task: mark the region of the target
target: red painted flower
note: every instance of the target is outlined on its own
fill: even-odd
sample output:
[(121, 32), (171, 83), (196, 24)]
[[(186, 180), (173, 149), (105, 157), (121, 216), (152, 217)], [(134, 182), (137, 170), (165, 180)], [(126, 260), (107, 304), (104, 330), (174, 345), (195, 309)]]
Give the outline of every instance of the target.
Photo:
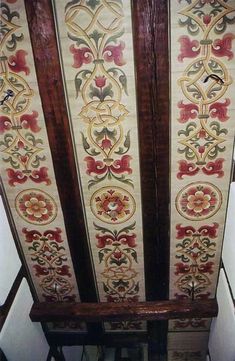
[(96, 238), (98, 241), (97, 247), (99, 248), (103, 248), (107, 245), (110, 245), (115, 242), (116, 243), (122, 244), (124, 245), (128, 245), (128, 247), (136, 247), (136, 234), (134, 234), (128, 235), (123, 233), (117, 236), (109, 235), (101, 235), (97, 234), (96, 237)]
[(108, 166), (104, 163), (101, 161), (95, 161), (95, 159), (94, 158), (89, 156), (84, 159), (87, 163), (87, 174), (95, 173), (96, 174), (102, 174), (106, 173), (109, 168), (112, 173), (119, 174), (127, 172), (129, 174), (133, 173), (132, 172), (132, 168), (131, 170), (130, 165), (131, 156), (127, 155), (123, 155), (121, 159), (114, 160), (112, 164)]
[(209, 25), (210, 21), (211, 23), (211, 15), (206, 14), (206, 15), (203, 16), (203, 21), (206, 26)]
[(126, 63), (124, 59), (123, 58), (123, 51), (125, 47), (125, 43), (122, 41), (120, 41), (120, 44), (116, 46), (112, 45), (107, 46), (105, 47), (103, 52), (104, 58), (105, 61), (110, 62), (114, 61), (115, 64), (119, 66), (121, 66), (125, 64)]
[(28, 156), (21, 156), (19, 157), (21, 162), (24, 164), (26, 164), (28, 161)]
[(92, 51), (87, 47), (80, 48), (78, 49), (73, 45), (70, 46), (70, 52), (73, 54), (74, 60), (73, 68), (80, 68), (83, 64), (87, 64), (91, 62), (92, 60)]
[(56, 207), (54, 202), (49, 195), (43, 194), (35, 191), (31, 191), (18, 196), (17, 201), (17, 209), (19, 214), (25, 219), (30, 222), (42, 224), (46, 224), (48, 222), (54, 217), (56, 216)]
[(3, 134), (5, 131), (10, 129), (12, 125), (11, 120), (9, 117), (5, 116), (0, 116), (0, 134)]
[(49, 240), (54, 242), (61, 243), (63, 242), (63, 239), (61, 237), (62, 230), (61, 229), (56, 227), (55, 230), (48, 230), (42, 233), (36, 230), (31, 230), (31, 231), (26, 228), (23, 228), (22, 231), (25, 236), (25, 241), (29, 243), (31, 243), (36, 240), (37, 241), (44, 242)]
[(184, 274), (189, 272), (190, 270), (190, 266), (186, 264), (182, 263), (176, 263), (175, 266), (176, 268), (175, 275)]
[[(7, 173), (9, 180), (8, 182), (10, 186), (15, 186), (15, 183), (19, 183), (22, 184), (26, 182), (29, 177), (33, 182), (37, 183), (41, 183), (44, 182), (48, 185), (52, 184), (50, 179), (49, 179), (47, 171), (49, 169), (45, 167), (41, 167), (41, 168), (37, 170), (33, 170), (32, 172), (27, 174), (27, 177), (24, 172), (18, 171), (16, 171), (12, 169), (7, 168)], [(22, 157), (21, 158), (21, 162), (23, 162), (27, 160)]]
[(207, 134), (205, 130), (203, 129), (201, 129), (198, 134), (199, 134), (199, 138), (204, 139), (205, 138)]
[(212, 46), (212, 52), (215, 56), (220, 57), (222, 57), (227, 56), (229, 61), (230, 60), (233, 59), (234, 55), (233, 51), (232, 50), (232, 40), (235, 39), (235, 35), (231, 33), (228, 33), (224, 35), (222, 39), (218, 39), (214, 40), (214, 42)]
[(96, 76), (95, 79), (95, 83), (98, 88), (103, 88), (106, 84), (106, 80), (107, 80), (105, 76), (104, 75), (102, 76)]
[(200, 54), (200, 45), (198, 41), (197, 40), (193, 40), (191, 41), (189, 37), (185, 35), (184, 35), (179, 38), (180, 45), (180, 53), (178, 57), (178, 59), (181, 63), (182, 62), (184, 58), (193, 58)]
[(224, 102), (216, 102), (210, 105), (209, 109), (210, 115), (213, 118), (217, 118), (222, 122), (224, 122), (228, 120), (229, 118), (228, 114), (227, 116), (228, 107), (230, 104), (230, 99), (226, 98)]
[(110, 149), (112, 146), (112, 144), (110, 140), (106, 138), (105, 137), (102, 141), (101, 145), (103, 149)]
[(181, 160), (177, 163), (179, 163), (179, 172), (177, 173), (177, 177), (178, 179), (182, 179), (184, 175), (190, 176), (194, 176), (195, 175), (199, 172), (200, 168), (195, 165), (194, 163), (185, 161), (186, 160)]
[(31, 131), (35, 133), (40, 131), (42, 129), (38, 126), (37, 121), (38, 123), (37, 116), (38, 118), (38, 113), (37, 111), (33, 111), (32, 114), (23, 114), (20, 118), (20, 122), (22, 126), (24, 129), (28, 129), (28, 127)]
[(23, 149), (24, 148), (24, 144), (23, 141), (19, 140), (17, 144), (17, 145), (19, 149)]
[(189, 219), (199, 219), (197, 218), (203, 219), (211, 216), (217, 212), (220, 207), (222, 200), (222, 196), (220, 192), (217, 187), (216, 187), (211, 184), (203, 184), (203, 185), (199, 183), (198, 185), (192, 186), (191, 185), (184, 188), (178, 195), (176, 201), (176, 206), (179, 213)]
[(202, 154), (205, 152), (205, 146), (200, 146), (198, 147), (198, 151), (201, 155)]
[(116, 259), (120, 259), (122, 256), (122, 252), (118, 251), (120, 252), (114, 252), (113, 255)]
[(30, 71), (29, 67), (27, 66), (26, 65), (26, 60), (25, 58), (27, 54), (27, 52), (23, 50), (18, 50), (15, 55), (10, 56), (8, 64), (10, 69), (14, 72), (17, 73), (21, 72), (21, 71), (25, 73), (25, 75), (29, 75)]
[(181, 101), (178, 103), (178, 107), (180, 110), (180, 118), (177, 120), (181, 123), (184, 123), (188, 121), (190, 119), (194, 119), (197, 117), (198, 111), (199, 109), (197, 105), (192, 103), (184, 104), (183, 101)]
[(193, 210), (196, 213), (200, 213), (204, 210), (210, 207), (211, 196), (210, 194), (206, 194), (202, 191), (196, 191), (195, 193), (188, 196), (187, 201), (187, 207), (189, 210)]
[(110, 215), (111, 219), (117, 219), (118, 214), (122, 214), (122, 213), (124, 209), (124, 204), (122, 200), (117, 196), (109, 196), (111, 197), (106, 197), (102, 205), (102, 207), (106, 213)]
[(23, 208), (29, 216), (31, 216), (35, 218), (40, 218), (48, 213), (48, 209), (47, 208), (46, 203), (44, 200), (40, 200), (36, 197), (32, 197), (25, 201)]

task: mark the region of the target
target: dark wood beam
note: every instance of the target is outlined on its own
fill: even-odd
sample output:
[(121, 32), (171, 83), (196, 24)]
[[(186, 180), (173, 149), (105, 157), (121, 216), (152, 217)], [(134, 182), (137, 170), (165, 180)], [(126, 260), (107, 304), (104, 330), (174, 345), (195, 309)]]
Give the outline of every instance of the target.
[(64, 217), (66, 230), (71, 251), (71, 255), (78, 283), (79, 290), (82, 301), (87, 302), (97, 302), (97, 297), (86, 233), (86, 230), (83, 213), (81, 195), (79, 189), (73, 146), (70, 130), (70, 125), (65, 97), (59, 57), (54, 19), (51, 1), (45, 0), (31, 0), (25, 1), (28, 23), (33, 51), (39, 89), (47, 130), (59, 194)]
[(210, 300), (204, 300), (196, 301), (187, 300), (181, 301), (175, 300), (152, 302), (128, 303), (48, 303), (44, 302), (40, 303), (34, 303), (31, 310), (30, 315), (31, 320), (35, 322), (47, 322), (71, 320), (76, 321), (94, 322), (103, 321), (115, 321), (138, 320), (163, 320), (183, 318), (191, 318), (195, 317), (200, 318), (208, 318), (217, 316), (218, 312), (218, 307), (217, 302), (214, 298)]
[[(169, 154), (170, 150), (169, 143), (169, 122), (170, 118), (169, 99), (169, 59), (170, 55), (168, 45), (168, 1), (164, 0), (132, 0), (132, 11), (134, 27), (134, 44), (137, 84), (137, 102), (139, 122), (140, 155), (141, 159), (141, 182), (143, 213), (144, 252), (145, 262), (146, 296), (147, 301), (163, 300), (168, 298), (169, 278), (169, 231), (170, 227), (169, 214)], [(148, 322), (148, 334), (152, 342), (149, 348), (149, 360), (153, 360), (152, 349), (165, 354), (167, 347), (167, 339), (168, 321)]]

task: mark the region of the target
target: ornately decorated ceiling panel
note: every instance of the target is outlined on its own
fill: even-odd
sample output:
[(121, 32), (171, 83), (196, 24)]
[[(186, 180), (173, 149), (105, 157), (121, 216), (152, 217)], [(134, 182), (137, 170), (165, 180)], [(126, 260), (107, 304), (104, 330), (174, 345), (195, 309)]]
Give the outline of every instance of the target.
[(79, 295), (70, 254), (61, 206), (54, 174), (51, 155), (37, 81), (24, 4), (23, 0), (9, 0), (1, 3), (0, 8), (1, 12), (0, 47), (0, 97), (1, 101), (0, 114), (0, 173), (4, 189), (13, 217), (21, 248), (27, 264), (39, 301), (79, 301)]
[[(234, 85), (233, 80), (235, 76), (234, 54), (235, 22), (235, 6), (234, 1), (215, 0), (211, 1), (195, 0), (171, 1), (171, 106), (171, 165), (172, 169), (171, 178), (171, 244), (170, 267), (170, 298), (181, 299), (191, 297), (198, 299), (211, 298), (215, 296), (223, 236), (232, 158), (234, 138), (234, 126), (233, 121), (235, 113)], [(201, 330), (207, 330), (209, 326), (209, 320), (178, 320), (170, 322), (170, 331)], [(171, 360), (177, 360), (171, 354)]]
[[(97, 283), (100, 301), (123, 302), (143, 301), (145, 297), (143, 251), (142, 220), (140, 184), (138, 133), (137, 123), (136, 100), (131, 13), (130, 1), (83, 0), (70, 2), (54, 1), (57, 22), (58, 38), (60, 45), (69, 110), (71, 117), (71, 129), (74, 141), (78, 172), (83, 196), (88, 235)], [(140, 330), (144, 328), (143, 324), (136, 322), (106, 324), (106, 329), (119, 330)]]

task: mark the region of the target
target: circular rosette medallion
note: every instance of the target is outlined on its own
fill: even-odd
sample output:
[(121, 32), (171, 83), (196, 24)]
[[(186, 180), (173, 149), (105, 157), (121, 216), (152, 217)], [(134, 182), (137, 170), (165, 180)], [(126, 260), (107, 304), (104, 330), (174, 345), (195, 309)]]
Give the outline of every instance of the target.
[(220, 209), (222, 202), (222, 195), (220, 191), (217, 187), (210, 183), (205, 182), (203, 183), (199, 182), (195, 182), (190, 184), (182, 189), (178, 194), (176, 198), (176, 209), (184, 218), (192, 220), (200, 220), (209, 218), (215, 214)]
[(135, 201), (132, 195), (127, 191), (119, 187), (104, 187), (94, 193), (91, 199), (91, 209), (93, 213), (96, 217), (102, 221), (107, 223), (114, 224), (122, 223), (126, 221), (132, 217), (135, 211), (136, 207)]
[(21, 218), (30, 223), (42, 225), (48, 224), (52, 222), (55, 218), (57, 214), (57, 207), (55, 201), (46, 193), (42, 191), (35, 189), (29, 189), (24, 191), (20, 192), (16, 198), (15, 203), (16, 209)]

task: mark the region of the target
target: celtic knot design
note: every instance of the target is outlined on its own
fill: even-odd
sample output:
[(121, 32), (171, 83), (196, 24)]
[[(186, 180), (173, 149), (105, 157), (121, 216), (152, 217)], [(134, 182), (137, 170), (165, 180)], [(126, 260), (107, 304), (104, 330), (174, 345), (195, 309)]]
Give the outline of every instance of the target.
[[(179, 25), (187, 28), (189, 34), (194, 37), (200, 37), (200, 40), (191, 40), (189, 36), (185, 35), (181, 36), (179, 40), (181, 47), (178, 59), (181, 63), (187, 58), (196, 58), (189, 63), (181, 77), (177, 80), (185, 99), (190, 102), (188, 104), (183, 100), (178, 103), (180, 114), (179, 122), (184, 123), (191, 119), (196, 119), (197, 121), (188, 125), (185, 131), (180, 131), (178, 135), (182, 137), (179, 142), (183, 147), (179, 147), (178, 151), (185, 154), (185, 160), (179, 161), (179, 171), (177, 175), (180, 180), (185, 176), (193, 176), (200, 171), (207, 175), (217, 175), (219, 178), (224, 176), (223, 166), (224, 158), (218, 158), (218, 153), (226, 151), (227, 129), (220, 129), (219, 121), (223, 122), (228, 120), (227, 107), (230, 103), (229, 98), (223, 99), (223, 98), (232, 82), (232, 80), (227, 67), (219, 57), (227, 57), (229, 61), (234, 57), (231, 48), (231, 43), (235, 36), (231, 33), (226, 33), (222, 39), (214, 39), (214, 34), (219, 35), (223, 33), (227, 28), (227, 24), (231, 24), (235, 23), (235, 16), (231, 17), (231, 13), (234, 13), (234, 9), (225, 2), (220, 0), (205, 2), (201, 0), (195, 0), (179, 13), (185, 16), (187, 20), (180, 20)], [(213, 120), (210, 118), (216, 118), (219, 120)]]

